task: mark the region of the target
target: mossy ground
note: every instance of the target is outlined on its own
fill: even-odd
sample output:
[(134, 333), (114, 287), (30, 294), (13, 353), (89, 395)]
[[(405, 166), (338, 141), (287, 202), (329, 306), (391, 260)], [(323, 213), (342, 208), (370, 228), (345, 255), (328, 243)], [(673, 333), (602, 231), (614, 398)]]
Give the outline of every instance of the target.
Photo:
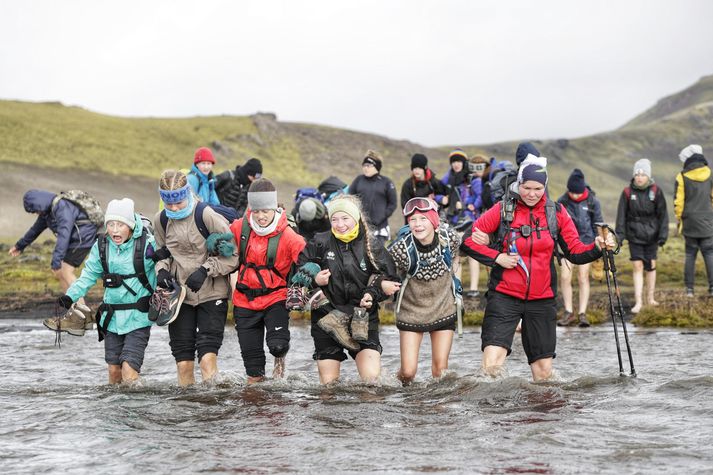
[[(713, 313), (710, 309), (713, 299), (708, 298), (705, 271), (701, 258), (698, 259), (696, 271), (696, 298), (690, 299), (685, 297), (683, 282), (684, 243), (682, 237), (672, 237), (664, 248), (659, 250), (657, 269), (658, 276), (656, 298), (661, 304), (657, 307), (646, 306), (632, 321), (638, 325), (654, 327), (663, 326), (698, 328), (713, 327)], [(59, 284), (50, 271), (50, 261), (54, 243), (51, 238), (39, 243), (32, 244), (19, 258), (12, 258), (7, 253), (10, 243), (0, 244), (0, 310), (30, 308), (34, 305), (53, 301), (60, 293)], [(591, 279), (591, 298), (587, 314), (592, 325), (610, 320), (607, 286), (604, 280)], [(618, 282), (626, 312), (633, 303), (632, 272), (628, 248), (624, 247), (616, 258)], [(481, 325), (483, 317), (480, 299), (465, 299), (466, 313), (464, 319), (464, 325)], [(381, 321), (386, 324), (395, 323), (391, 304), (387, 303), (380, 314)], [(95, 285), (87, 298), (91, 304), (101, 301), (102, 285)], [(487, 285), (487, 271), (481, 267), (481, 275), (478, 288), (483, 292)], [(464, 289), (469, 289), (468, 271), (463, 269)], [(293, 318), (308, 318), (308, 315), (293, 312)], [(578, 297), (575, 277), (574, 288), (575, 306)]]

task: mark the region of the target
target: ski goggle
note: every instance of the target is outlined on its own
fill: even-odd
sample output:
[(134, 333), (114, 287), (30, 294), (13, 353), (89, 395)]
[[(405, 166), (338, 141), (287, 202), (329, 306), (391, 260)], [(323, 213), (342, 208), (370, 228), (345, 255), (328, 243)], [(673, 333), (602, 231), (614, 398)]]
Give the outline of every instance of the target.
[(437, 206), (435, 202), (427, 198), (420, 197), (416, 197), (409, 200), (405, 205), (403, 209), (403, 215), (408, 216), (417, 211), (426, 212), (431, 210), (438, 211)]
[(484, 171), (486, 167), (486, 163), (469, 163), (469, 168), (471, 172), (482, 172)]

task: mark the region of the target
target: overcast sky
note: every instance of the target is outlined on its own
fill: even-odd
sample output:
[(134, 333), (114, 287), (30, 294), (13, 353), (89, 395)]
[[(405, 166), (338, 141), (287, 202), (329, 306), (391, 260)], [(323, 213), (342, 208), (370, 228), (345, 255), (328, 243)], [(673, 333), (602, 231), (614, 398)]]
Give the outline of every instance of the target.
[(576, 137), (617, 128), (664, 96), (688, 87), (704, 75), (713, 74), (713, 2), (704, 0), (590, 1), (333, 1), (106, 1), (0, 0), (0, 98), (36, 101), (57, 101), (112, 115), (143, 116), (245, 115), (260, 111), (275, 112), (281, 120), (310, 122), (376, 133), (429, 145), (486, 143), (512, 139)]

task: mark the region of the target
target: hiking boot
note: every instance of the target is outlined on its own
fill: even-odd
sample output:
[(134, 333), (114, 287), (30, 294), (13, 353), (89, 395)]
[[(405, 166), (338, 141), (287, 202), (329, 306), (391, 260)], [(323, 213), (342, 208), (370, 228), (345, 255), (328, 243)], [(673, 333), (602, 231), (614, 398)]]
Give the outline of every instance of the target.
[(369, 316), (367, 310), (361, 307), (355, 307), (350, 326), (351, 330), (352, 338), (357, 341), (366, 341), (368, 338), (368, 328)]
[(689, 298), (693, 298), (694, 296), (694, 289), (692, 288), (686, 288), (686, 297)]
[(94, 315), (89, 307), (83, 304), (79, 303), (74, 303), (74, 311), (78, 313), (82, 317), (84, 318), (85, 324), (85, 330), (93, 330), (95, 327), (95, 320)]
[(307, 301), (303, 287), (299, 286), (290, 286), (287, 290), (287, 296), (285, 306), (288, 311), (295, 310), (303, 311)]
[(573, 314), (574, 313), (569, 311), (565, 311), (562, 318), (557, 321), (557, 325), (560, 326), (568, 326), (577, 323), (577, 317)]
[(477, 298), (480, 296), (480, 292), (477, 290), (470, 290), (466, 292), (465, 292), (464, 296), (467, 298)]
[(589, 322), (585, 313), (580, 313), (578, 316), (579, 323), (579, 327), (585, 328), (590, 326), (590, 322)]
[(180, 285), (173, 283), (173, 289), (166, 289), (157, 287), (150, 299), (148, 317), (150, 321), (155, 321), (158, 326), (164, 326), (173, 322), (177, 317), (182, 303), (186, 295), (186, 290), (185, 286)]
[(81, 311), (76, 308), (77, 304), (73, 304), (67, 312), (63, 316), (46, 319), (42, 322), (48, 329), (60, 332), (66, 332), (74, 336), (83, 336), (85, 333), (85, 328), (87, 324), (86, 319)]
[(317, 323), (320, 328), (331, 336), (336, 341), (341, 345), (349, 350), (356, 351), (360, 348), (359, 344), (354, 340), (352, 338), (349, 332), (350, 317), (345, 313), (335, 309), (320, 319)]

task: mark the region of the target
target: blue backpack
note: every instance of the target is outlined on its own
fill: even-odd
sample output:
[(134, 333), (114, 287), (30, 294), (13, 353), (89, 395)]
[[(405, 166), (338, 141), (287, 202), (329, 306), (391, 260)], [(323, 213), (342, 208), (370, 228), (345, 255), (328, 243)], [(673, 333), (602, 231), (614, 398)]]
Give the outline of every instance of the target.
[[(207, 239), (210, 233), (203, 219), (203, 211), (207, 206), (225, 218), (228, 222), (230, 224), (237, 219), (237, 211), (233, 208), (222, 205), (212, 205), (198, 201), (195, 206), (194, 219), (197, 226), (202, 236)], [(168, 222), (168, 217), (164, 208), (160, 215), (160, 223), (165, 233)]]
[(309, 187), (298, 188), (295, 194), (295, 201), (294, 199), (295, 204), (299, 204), (302, 201), (307, 198), (312, 198), (316, 199), (323, 204), (324, 200), (323, 197), (317, 188)]

